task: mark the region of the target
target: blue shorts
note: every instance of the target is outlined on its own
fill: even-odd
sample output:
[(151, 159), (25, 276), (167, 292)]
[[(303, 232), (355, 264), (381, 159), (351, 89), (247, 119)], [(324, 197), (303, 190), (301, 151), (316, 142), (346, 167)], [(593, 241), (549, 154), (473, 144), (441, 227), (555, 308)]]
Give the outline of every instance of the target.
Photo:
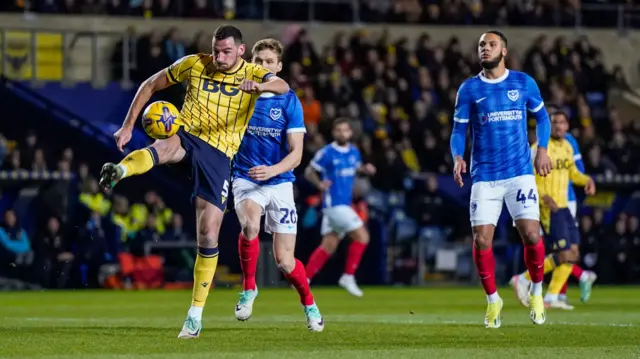
[(213, 204), (224, 212), (226, 207), (229, 185), (231, 166), (231, 160), (224, 153), (197, 137), (185, 131), (181, 128), (177, 134), (181, 140), (181, 146), (185, 149), (186, 153), (184, 161), (191, 164), (191, 172), (193, 184), (192, 200), (199, 197)]
[(570, 210), (567, 208), (560, 208), (557, 212), (551, 213), (550, 220), (549, 233), (546, 233), (546, 238), (547, 242), (551, 247), (552, 251), (562, 251), (570, 249), (572, 245), (580, 245), (580, 235), (575, 220), (572, 215)]

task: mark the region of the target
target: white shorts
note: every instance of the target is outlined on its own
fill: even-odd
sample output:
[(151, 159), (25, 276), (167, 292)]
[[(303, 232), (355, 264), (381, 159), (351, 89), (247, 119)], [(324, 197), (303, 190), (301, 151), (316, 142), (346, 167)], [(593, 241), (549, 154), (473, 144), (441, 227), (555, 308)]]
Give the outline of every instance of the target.
[(240, 178), (234, 178), (232, 187), (235, 203), (236, 210), (241, 202), (248, 199), (253, 201), (262, 207), (262, 211), (265, 216), (265, 232), (270, 233), (297, 234), (297, 217), (293, 191), (293, 184), (290, 182), (281, 183), (276, 185), (259, 185), (250, 181)]
[(568, 203), (567, 201), (567, 206), (573, 217), (576, 218), (577, 212), (577, 202), (575, 201), (569, 201)]
[(333, 207), (323, 209), (323, 217), (321, 227), (321, 233), (323, 236), (332, 232), (337, 233), (340, 238), (347, 234), (360, 228), (365, 224), (351, 206), (344, 205), (340, 205)]
[(569, 201), (568, 203), (567, 201), (567, 206), (573, 217), (576, 221), (576, 226), (580, 225), (579, 224), (579, 222), (577, 220), (577, 201)]
[(472, 185), (470, 204), (470, 217), (472, 226), (485, 225), (491, 224), (495, 226), (499, 219), (502, 209), (505, 202), (509, 212), (514, 221), (520, 219), (529, 219), (539, 221), (540, 216), (539, 207), (539, 199), (534, 175), (525, 175), (504, 180), (483, 182), (477, 182)]

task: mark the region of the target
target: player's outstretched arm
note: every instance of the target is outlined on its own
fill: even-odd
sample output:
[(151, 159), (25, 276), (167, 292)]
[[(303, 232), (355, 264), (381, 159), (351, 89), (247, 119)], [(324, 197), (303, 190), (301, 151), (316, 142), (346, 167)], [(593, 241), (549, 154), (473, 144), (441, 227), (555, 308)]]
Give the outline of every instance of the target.
[(571, 181), (575, 184), (579, 186), (584, 186), (585, 190), (585, 194), (590, 195), (594, 195), (596, 191), (595, 181), (589, 176), (580, 171), (575, 164), (574, 160), (574, 165), (570, 167), (569, 172), (569, 177)]
[(162, 70), (153, 75), (143, 82), (138, 89), (131, 104), (125, 119), (121, 127), (114, 135), (118, 149), (122, 152), (125, 146), (127, 145), (131, 138), (133, 127), (138, 116), (144, 107), (151, 98), (154, 93), (172, 85), (165, 70)]
[(260, 89), (258, 90), (261, 92), (267, 92), (274, 93), (280, 95), (285, 94), (291, 89), (288, 83), (282, 79), (274, 75), (268, 78), (267, 78), (265, 82), (259, 85)]

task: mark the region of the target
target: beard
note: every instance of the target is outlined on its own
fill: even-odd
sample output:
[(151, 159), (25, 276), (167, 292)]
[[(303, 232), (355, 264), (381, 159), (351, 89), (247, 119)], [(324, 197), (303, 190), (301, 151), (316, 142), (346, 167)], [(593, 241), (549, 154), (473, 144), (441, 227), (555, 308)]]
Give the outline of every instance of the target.
[(335, 140), (338, 145), (340, 146), (344, 146), (348, 144), (349, 142), (349, 140), (339, 139), (341, 138), (336, 138)]
[(495, 68), (499, 65), (503, 58), (503, 56), (501, 52), (497, 57), (493, 59), (483, 60), (479, 61), (481, 65), (484, 69), (491, 70)]

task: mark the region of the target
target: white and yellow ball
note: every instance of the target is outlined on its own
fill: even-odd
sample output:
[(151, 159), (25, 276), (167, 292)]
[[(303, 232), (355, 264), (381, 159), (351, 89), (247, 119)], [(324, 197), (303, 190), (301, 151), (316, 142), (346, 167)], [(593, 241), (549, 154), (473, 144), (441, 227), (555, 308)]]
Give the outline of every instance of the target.
[(146, 133), (151, 137), (155, 139), (165, 139), (170, 137), (177, 133), (182, 124), (179, 118), (179, 110), (172, 104), (165, 101), (157, 101), (148, 105), (144, 111), (142, 117), (142, 125)]

